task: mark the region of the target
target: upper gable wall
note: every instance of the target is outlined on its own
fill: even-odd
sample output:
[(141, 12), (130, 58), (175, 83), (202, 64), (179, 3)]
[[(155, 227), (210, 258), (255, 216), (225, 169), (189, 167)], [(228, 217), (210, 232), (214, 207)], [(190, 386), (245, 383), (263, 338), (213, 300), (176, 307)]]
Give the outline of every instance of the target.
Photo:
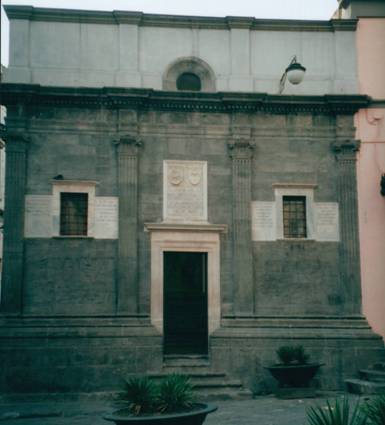
[(168, 65), (179, 58), (196, 57), (206, 62), (212, 69), (216, 77), (215, 85), (218, 91), (252, 91), (278, 93), (279, 80), (294, 54), (307, 69), (304, 81), (298, 87), (286, 83), (285, 94), (334, 94), (357, 93), (355, 38), (355, 21), (340, 23), (336, 21), (298, 21), (256, 20), (252, 18), (208, 18), (137, 14), (128, 12), (104, 12), (60, 11), (52, 9), (38, 9), (19, 6), (5, 6), (10, 20), (10, 60), (5, 82), (65, 86), (101, 87), (105, 86), (136, 87), (162, 89), (162, 79)]

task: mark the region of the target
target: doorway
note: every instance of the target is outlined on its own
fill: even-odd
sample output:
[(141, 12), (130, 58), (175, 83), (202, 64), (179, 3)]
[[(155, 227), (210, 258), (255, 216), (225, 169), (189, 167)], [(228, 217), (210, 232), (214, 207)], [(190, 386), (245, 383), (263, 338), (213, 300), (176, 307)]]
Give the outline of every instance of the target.
[(168, 355), (173, 354), (181, 355), (192, 354), (207, 355), (208, 349), (208, 313), (207, 280), (207, 252), (175, 252), (165, 251), (163, 255), (164, 285), (163, 301), (164, 307), (164, 354)]

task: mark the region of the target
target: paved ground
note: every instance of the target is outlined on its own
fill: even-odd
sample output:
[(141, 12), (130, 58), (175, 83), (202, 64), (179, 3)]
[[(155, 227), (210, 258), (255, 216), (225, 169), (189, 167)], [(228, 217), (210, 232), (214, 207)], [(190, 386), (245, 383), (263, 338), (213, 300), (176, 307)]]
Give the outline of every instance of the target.
[[(217, 412), (210, 414), (205, 422), (205, 425), (306, 425), (306, 410), (308, 406), (315, 404), (324, 405), (326, 398), (285, 400), (280, 400), (272, 396), (263, 396), (255, 399), (242, 401), (222, 401), (214, 403), (218, 406)], [(105, 425), (109, 424), (102, 418), (103, 414), (112, 410), (110, 401), (97, 401), (65, 402), (48, 402), (0, 403), (0, 425)], [(44, 417), (44, 415), (57, 415), (54, 417)], [(336, 394), (329, 394), (329, 398), (333, 398)], [(12, 420), (9, 415), (14, 416)]]

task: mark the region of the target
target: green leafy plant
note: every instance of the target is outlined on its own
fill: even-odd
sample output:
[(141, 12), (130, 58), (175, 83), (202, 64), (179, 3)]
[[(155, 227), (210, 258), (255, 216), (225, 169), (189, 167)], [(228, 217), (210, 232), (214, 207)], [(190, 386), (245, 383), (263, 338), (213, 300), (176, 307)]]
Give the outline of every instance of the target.
[(119, 398), (118, 405), (124, 409), (120, 410), (122, 414), (128, 414), (137, 416), (141, 415), (161, 413), (175, 413), (187, 410), (193, 407), (194, 396), (192, 386), (187, 376), (176, 374), (171, 374), (163, 379), (159, 384), (147, 377), (133, 377), (125, 382), (124, 390)]
[(158, 394), (158, 388), (152, 380), (146, 377), (134, 377), (125, 382), (125, 387), (120, 399), (121, 404), (126, 405), (130, 414), (137, 415), (151, 413), (156, 409), (156, 401)]
[(159, 386), (158, 405), (159, 411), (163, 413), (176, 412), (182, 411), (191, 408), (194, 400), (192, 387), (187, 376), (176, 374), (172, 374), (163, 380)]
[(371, 425), (385, 425), (385, 394), (376, 397), (368, 401), (362, 405), (362, 411), (369, 419)]
[(305, 353), (305, 349), (301, 344), (296, 346), (280, 346), (276, 353), (281, 363), (285, 365), (296, 364), (307, 364), (309, 359), (309, 355)]
[(367, 415), (363, 414), (360, 408), (360, 403), (358, 400), (352, 408), (348, 400), (345, 396), (343, 399), (335, 399), (333, 403), (327, 401), (325, 406), (310, 407), (307, 411), (308, 425), (364, 425), (369, 424)]

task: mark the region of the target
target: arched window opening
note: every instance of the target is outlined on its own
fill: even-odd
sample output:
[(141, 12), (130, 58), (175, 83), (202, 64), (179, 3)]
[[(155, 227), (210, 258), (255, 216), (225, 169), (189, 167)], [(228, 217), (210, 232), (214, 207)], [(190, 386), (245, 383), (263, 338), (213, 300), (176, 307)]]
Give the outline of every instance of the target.
[(201, 91), (201, 80), (196, 74), (189, 72), (184, 72), (178, 77), (176, 82), (177, 90), (190, 91)]

